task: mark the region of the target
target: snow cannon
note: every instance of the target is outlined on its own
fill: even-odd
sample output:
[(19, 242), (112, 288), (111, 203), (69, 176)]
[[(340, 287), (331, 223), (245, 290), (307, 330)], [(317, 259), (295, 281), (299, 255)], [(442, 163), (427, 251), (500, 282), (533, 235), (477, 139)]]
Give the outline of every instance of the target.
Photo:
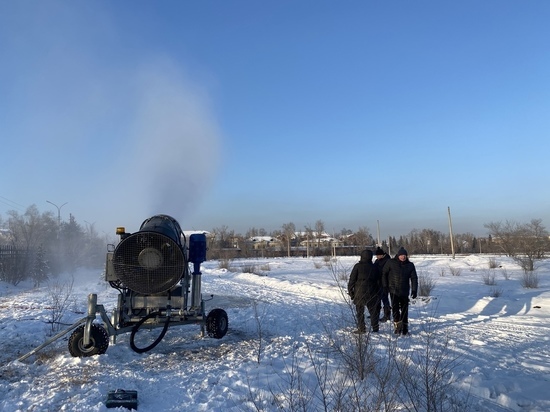
[(137, 293), (146, 295), (162, 293), (170, 290), (185, 276), (187, 263), (185, 249), (185, 239), (177, 221), (167, 215), (158, 215), (145, 220), (142, 224), (138, 232), (131, 234), (126, 234), (124, 228), (116, 229), (122, 238), (112, 255), (112, 268), (114, 272), (111, 276), (111, 280), (117, 279), (120, 284)]
[[(69, 339), (69, 352), (76, 357), (84, 357), (105, 353), (109, 343), (116, 343), (116, 336), (125, 333), (130, 333), (130, 347), (139, 354), (153, 349), (165, 337), (168, 327), (190, 324), (200, 324), (202, 336), (206, 335), (220, 340), (228, 331), (228, 320), (226, 312), (222, 309), (212, 309), (206, 316), (205, 305), (201, 292), (201, 265), (206, 259), (207, 245), (205, 233), (194, 233), (189, 236), (189, 242), (175, 219), (167, 215), (156, 215), (144, 221), (137, 232), (127, 234), (124, 227), (118, 227), (116, 232), (120, 237), (119, 245), (109, 245), (106, 262), (105, 279), (111, 286), (119, 291), (118, 302), (110, 318), (102, 305), (97, 304), (97, 294), (91, 294), (88, 298), (88, 316), (71, 327), (74, 331)], [(99, 312), (102, 323), (96, 323), (96, 316)], [(190, 274), (191, 263), (194, 269)]]

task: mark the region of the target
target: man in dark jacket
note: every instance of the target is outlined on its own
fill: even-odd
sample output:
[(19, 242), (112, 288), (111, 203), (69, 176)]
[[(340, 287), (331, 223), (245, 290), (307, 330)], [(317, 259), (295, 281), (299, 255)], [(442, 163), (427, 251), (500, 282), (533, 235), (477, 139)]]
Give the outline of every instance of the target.
[[(385, 287), (381, 287), (380, 292), (381, 296), (381, 300), (383, 307), (383, 312), (384, 316), (380, 320), (380, 322), (386, 322), (391, 320), (391, 308), (388, 296), (388, 291)], [(375, 252), (376, 258), (375, 263), (379, 268), (381, 274), (386, 263), (390, 260), (390, 256), (384, 252), (384, 250), (378, 247)]]
[(348, 293), (356, 307), (358, 329), (357, 333), (366, 333), (365, 318), (365, 305), (369, 311), (372, 331), (379, 332), (380, 301), (381, 273), (376, 265), (372, 263), (373, 253), (369, 250), (364, 250), (361, 253), (359, 262), (355, 264), (350, 275), (348, 286)]
[(409, 261), (407, 252), (404, 248), (400, 248), (395, 257), (387, 262), (383, 269), (382, 282), (384, 287), (388, 289), (391, 301), (393, 318), (395, 327), (395, 333), (406, 335), (408, 332), (408, 319), (409, 291), (412, 299), (417, 298), (418, 280), (415, 265)]

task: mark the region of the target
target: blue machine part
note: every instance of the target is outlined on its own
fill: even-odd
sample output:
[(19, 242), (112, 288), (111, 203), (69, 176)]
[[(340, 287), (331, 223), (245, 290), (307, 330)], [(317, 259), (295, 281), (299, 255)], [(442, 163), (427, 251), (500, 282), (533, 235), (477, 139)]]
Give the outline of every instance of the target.
[(189, 237), (189, 261), (193, 263), (194, 267), (194, 274), (200, 274), (200, 264), (206, 260), (206, 253), (207, 249), (206, 236), (205, 234), (191, 234)]

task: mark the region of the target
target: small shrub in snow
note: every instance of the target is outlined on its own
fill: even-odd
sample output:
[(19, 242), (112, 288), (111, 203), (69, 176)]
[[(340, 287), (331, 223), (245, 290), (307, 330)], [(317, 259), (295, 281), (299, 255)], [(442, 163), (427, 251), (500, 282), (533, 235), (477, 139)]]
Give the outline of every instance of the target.
[(418, 276), (418, 295), (421, 296), (431, 296), (431, 294), (434, 288), (435, 288), (436, 282), (430, 275), (425, 275), (424, 273), (420, 273)]
[(491, 288), (491, 297), (495, 297), (496, 298), (502, 296), (503, 292), (502, 288), (501, 288), (494, 286), (495, 287)]
[(460, 276), (461, 272), (461, 270), (462, 269), (450, 266), (449, 265), (450, 274), (451, 272), (452, 276)]
[(539, 284), (539, 278), (538, 274), (533, 271), (524, 271), (522, 279), (522, 286), (525, 288), (534, 288), (532, 289), (538, 288)]
[(494, 269), (499, 267), (499, 265), (496, 259), (497, 258), (491, 257), (488, 262), (489, 266), (490, 269)]
[(484, 284), (487, 285), (491, 286), (496, 285), (496, 282), (495, 275), (494, 271), (493, 271), (484, 272), (484, 273), (482, 277)]
[(446, 275), (446, 271), (445, 268), (440, 268), (439, 271), (439, 275), (440, 277), (444, 277)]
[(261, 266), (250, 264), (246, 264), (248, 265), (244, 265), (241, 269), (242, 273), (247, 273), (254, 274), (260, 276), (268, 276), (265, 272), (270, 270), (269, 264), (265, 264)]
[(247, 264), (242, 267), (242, 272), (245, 273), (258, 274), (258, 270), (256, 265), (248, 264)]
[(218, 269), (223, 269), (230, 270), (230, 260), (228, 259), (220, 259), (218, 262)]
[(536, 270), (536, 259), (528, 255), (524, 256), (513, 256), (513, 258), (525, 272), (529, 271), (533, 272), (532, 271)]
[(59, 331), (62, 318), (63, 318), (70, 305), (74, 300), (73, 292), (74, 278), (64, 284), (57, 281), (48, 284), (48, 295), (50, 302), (50, 317), (49, 321), (50, 325), (50, 333), (54, 333)]
[(253, 302), (254, 318), (256, 326), (257, 334), (257, 346), (256, 359), (257, 363), (260, 363), (264, 347), (264, 320), (266, 316), (266, 306), (263, 306), (263, 309), (260, 311), (258, 303), (255, 299)]
[(510, 275), (506, 269), (502, 269), (502, 276), (503, 276), (505, 280), (509, 280), (510, 279)]
[(317, 269), (321, 269), (323, 266), (324, 265), (320, 262), (316, 261), (313, 262), (315, 268)]

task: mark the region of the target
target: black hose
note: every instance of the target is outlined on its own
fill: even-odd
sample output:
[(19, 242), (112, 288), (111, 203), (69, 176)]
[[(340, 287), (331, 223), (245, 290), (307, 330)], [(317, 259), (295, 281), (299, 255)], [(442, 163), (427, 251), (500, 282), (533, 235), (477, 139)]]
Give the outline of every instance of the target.
[(138, 353), (143, 353), (148, 351), (152, 349), (159, 344), (165, 335), (169, 326), (170, 318), (168, 315), (167, 318), (160, 334), (154, 342), (150, 345), (144, 348), (139, 348), (135, 345), (134, 341), (135, 335), (146, 320), (161, 314), (161, 312), (153, 312), (143, 318), (133, 327), (130, 338), (130, 345), (133, 350)]

